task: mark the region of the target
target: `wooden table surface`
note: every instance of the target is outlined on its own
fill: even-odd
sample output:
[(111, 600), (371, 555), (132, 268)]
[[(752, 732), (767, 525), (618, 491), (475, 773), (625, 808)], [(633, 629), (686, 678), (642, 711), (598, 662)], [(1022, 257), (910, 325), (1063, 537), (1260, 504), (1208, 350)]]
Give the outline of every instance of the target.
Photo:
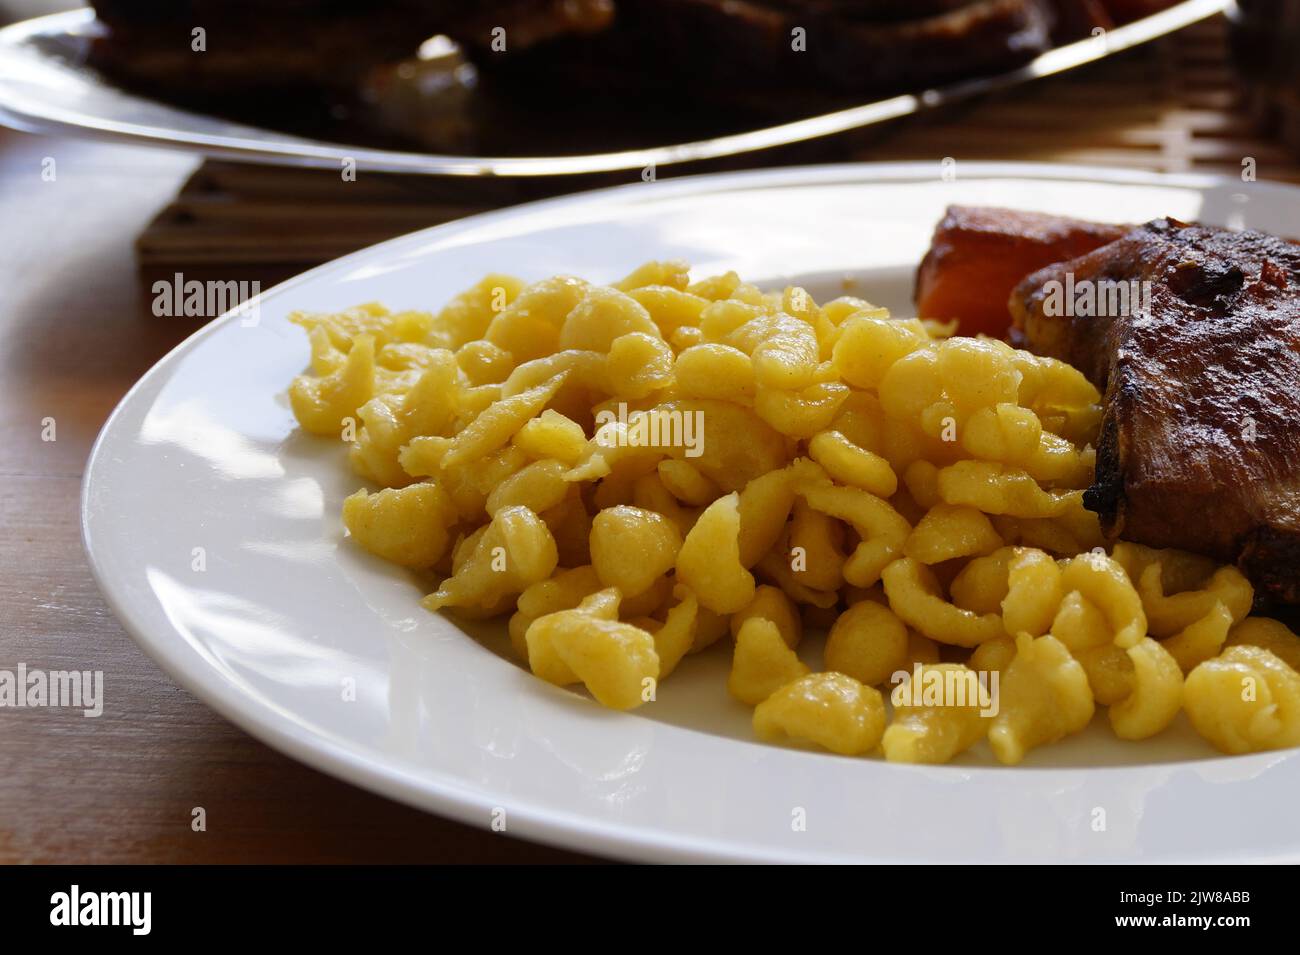
[[(133, 256), (134, 239), (193, 169), (193, 160), (163, 152), (31, 136), (0, 130), (0, 531), (0, 669), (103, 670), (105, 703), (102, 717), (88, 720), (78, 709), (0, 707), (0, 862), (568, 862), (583, 857), (446, 821), (380, 798), (302, 766), (255, 741), (174, 684), (136, 647), (106, 606), (86, 563), (79, 530), (79, 492), (88, 451), (106, 417), (130, 386), (163, 354), (198, 327), (198, 319), (156, 318)], [(192, 809), (206, 809), (207, 831), (191, 831)], [(55, 419), (55, 441), (42, 440), (43, 420)], [(52, 157), (55, 179), (42, 179)]]

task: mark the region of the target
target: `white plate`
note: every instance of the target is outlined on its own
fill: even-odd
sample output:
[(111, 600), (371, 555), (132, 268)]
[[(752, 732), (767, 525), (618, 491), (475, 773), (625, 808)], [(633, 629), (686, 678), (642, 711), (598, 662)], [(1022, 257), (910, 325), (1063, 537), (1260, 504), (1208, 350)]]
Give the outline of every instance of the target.
[(523, 156), (464, 156), (370, 148), (302, 137), (179, 108), (123, 89), (82, 65), (87, 41), (100, 28), (89, 8), (19, 22), (0, 30), (0, 122), (33, 132), (83, 135), (188, 150), (232, 160), (338, 168), (342, 161), (354, 162), (363, 170), (423, 174), (483, 176), (546, 176), (644, 168), (725, 157), (841, 133), (1059, 73), (1135, 47), (1235, 7), (1234, 0), (1184, 0), (1171, 8), (1098, 35), (1049, 50), (1022, 66), (1006, 72), (896, 96), (798, 120), (707, 139), (612, 152)]
[[(487, 626), (473, 638), (447, 619), (422, 610), (414, 581), (342, 540), (340, 500), (357, 487), (340, 444), (298, 434), (285, 397), (286, 385), (308, 362), (307, 338), (285, 318), (294, 309), (325, 310), (377, 299), (393, 307), (433, 308), (489, 271), (512, 271), (529, 280), (565, 272), (609, 282), (650, 257), (686, 257), (703, 274), (732, 268), (766, 286), (799, 281), (819, 295), (837, 294), (848, 277), (860, 294), (906, 312), (913, 270), (946, 203), (988, 203), (1126, 222), (1168, 215), (1291, 233), (1300, 214), (1300, 190), (1271, 184), (1030, 165), (959, 165), (948, 182), (938, 164), (816, 167), (636, 184), (487, 214), (393, 240), (310, 271), (260, 297), (260, 323), (247, 328), (236, 313), (215, 321), (178, 346), (133, 388), (107, 423), (91, 455), (84, 486), (83, 529), (92, 567), (112, 607), (142, 647), (178, 682), (261, 740), (317, 768), (402, 801), (486, 828), (501, 809), (510, 834), (606, 855), (647, 860), (767, 860), (920, 862), (1261, 860), (1300, 857), (1294, 800), (1300, 789), (1300, 751), (1221, 759), (1179, 724), (1156, 740), (1135, 744), (1113, 740), (1104, 722), (1013, 769), (995, 766), (983, 749), (948, 767), (908, 767), (754, 743), (746, 709), (725, 695), (726, 652), (691, 657), (654, 702), (630, 714), (606, 711), (582, 695), (541, 683), (510, 660), (503, 626)], [(204, 548), (206, 571), (194, 571), (194, 548)]]

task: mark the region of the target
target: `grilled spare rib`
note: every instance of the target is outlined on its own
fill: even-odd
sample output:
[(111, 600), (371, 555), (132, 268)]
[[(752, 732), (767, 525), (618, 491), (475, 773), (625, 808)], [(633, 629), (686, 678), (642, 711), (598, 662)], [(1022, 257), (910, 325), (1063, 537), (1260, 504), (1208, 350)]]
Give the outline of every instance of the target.
[[(1259, 232), (1236, 232), (1162, 218), (1132, 230), (1122, 238), (1074, 260), (1046, 267), (1022, 281), (1009, 300), (1017, 337), (1031, 350), (1070, 362), (1105, 392), (1094, 485), (1084, 495), (1085, 506), (1097, 512), (1107, 535), (1153, 546), (1182, 548), (1238, 564), (1262, 596), (1284, 603), (1300, 603), (1300, 246)], [(1127, 288), (1128, 308), (1110, 308), (1124, 297), (1114, 293)], [(1085, 301), (1088, 288), (1093, 291), (1091, 308), (1069, 307)]]

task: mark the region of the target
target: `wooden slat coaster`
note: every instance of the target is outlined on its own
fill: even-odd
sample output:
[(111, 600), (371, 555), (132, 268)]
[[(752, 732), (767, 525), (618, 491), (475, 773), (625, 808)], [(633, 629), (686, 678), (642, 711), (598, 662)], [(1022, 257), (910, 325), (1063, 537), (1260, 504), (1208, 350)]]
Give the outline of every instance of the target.
[(183, 186), (178, 196), (149, 225), (137, 242), (138, 261), (146, 268), (220, 263), (307, 267), (393, 236), (521, 200), (513, 195), (463, 196), (459, 199), (421, 188), (423, 178), (363, 173), (346, 183), (336, 171), (206, 161)]
[[(1228, 53), (1227, 24), (1222, 18), (1204, 22), (1144, 48), (1064, 74), (971, 102), (810, 144), (708, 164), (710, 169), (821, 161), (869, 160), (1014, 159), (1114, 166), (1169, 172), (1216, 171), (1239, 174), (1243, 157), (1254, 157), (1259, 177), (1300, 182), (1300, 159), (1278, 141), (1259, 134), (1241, 94)], [(355, 181), (345, 182), (337, 171), (207, 161), (137, 240), (138, 262), (150, 271), (219, 266), (300, 270), (384, 239), (486, 210), (562, 193), (635, 180), (637, 172), (525, 180), (444, 178), (359, 172)], [(706, 169), (661, 169), (660, 178)]]

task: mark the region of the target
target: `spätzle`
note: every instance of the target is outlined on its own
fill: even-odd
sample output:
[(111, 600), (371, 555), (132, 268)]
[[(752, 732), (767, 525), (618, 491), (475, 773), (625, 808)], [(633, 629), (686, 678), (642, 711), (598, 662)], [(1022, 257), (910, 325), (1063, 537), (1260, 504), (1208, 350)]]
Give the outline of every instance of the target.
[[(1088, 724), (1100, 703), (1116, 736), (1134, 741), (1160, 733), (1185, 710), (1198, 733), (1228, 753), (1300, 745), (1300, 638), (1279, 621), (1249, 616), (1254, 593), (1242, 573), (1195, 555), (1106, 541), (1082, 494), (1092, 479), (1102, 396), (1070, 366), (984, 338), (959, 338), (932, 322), (892, 318), (886, 310), (847, 295), (820, 306), (803, 288), (764, 292), (730, 272), (692, 282), (683, 262), (650, 262), (608, 286), (562, 276), (530, 283), (490, 274), (435, 314), (370, 306), (292, 316), (309, 333), (310, 369), (289, 386), (290, 407), (305, 431), (347, 442), (349, 466), (367, 486), (342, 502), (343, 527), (361, 549), (437, 580), (424, 605), (471, 618), (505, 616), (512, 651), (543, 681), (584, 688), (603, 705), (626, 710), (658, 700), (659, 683), (721, 643), (732, 656), (727, 688), (762, 739), (795, 739), (847, 756), (879, 752), (892, 761), (944, 762), (983, 746), (1008, 765)], [(924, 684), (982, 688), (983, 698), (907, 695)]]

